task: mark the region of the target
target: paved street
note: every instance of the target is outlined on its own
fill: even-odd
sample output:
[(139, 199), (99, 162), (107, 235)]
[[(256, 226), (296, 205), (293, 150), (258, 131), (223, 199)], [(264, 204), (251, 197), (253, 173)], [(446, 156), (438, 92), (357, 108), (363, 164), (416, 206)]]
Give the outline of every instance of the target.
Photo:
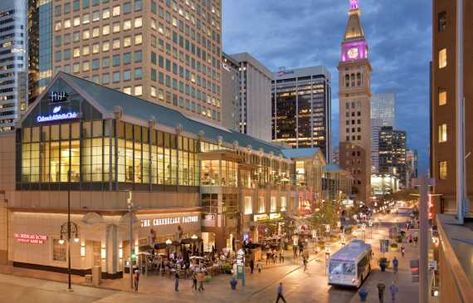
[[(276, 288), (279, 282), (283, 282), (286, 301), (291, 302), (359, 302), (358, 296), (355, 290), (334, 288), (327, 285), (324, 269), (323, 254), (313, 255), (309, 264), (309, 270), (304, 272), (299, 264), (290, 261), (283, 265), (278, 265), (248, 276), (246, 285), (243, 289), (240, 284), (234, 292), (230, 288), (229, 283), (230, 276), (224, 275), (218, 276), (206, 285), (205, 293), (197, 293), (191, 290), (191, 282), (187, 280), (181, 280), (180, 292), (175, 293), (173, 279), (152, 276), (142, 279), (141, 289), (139, 294), (124, 291), (103, 289), (74, 285), (74, 291), (68, 293), (66, 284), (29, 278), (7, 275), (0, 275), (0, 302), (20, 302), (24, 303), (35, 302), (115, 302), (138, 302), (142, 303), (153, 302), (192, 302), (196, 301), (215, 302), (274, 302), (276, 295)], [(369, 291), (369, 302), (377, 302), (376, 284), (381, 280), (388, 286), (394, 278), (394, 274), (389, 270), (385, 272), (380, 272), (375, 262), (379, 256), (378, 239), (386, 237), (389, 224), (401, 219), (389, 215), (379, 217), (381, 222), (380, 227), (374, 230), (371, 239), (371, 232), (367, 230), (365, 236), (368, 242), (372, 241), (375, 254), (372, 265), (373, 271), (364, 285)], [(417, 284), (410, 282), (410, 274), (408, 270), (408, 260), (417, 255), (417, 247), (408, 247), (405, 259), (400, 258), (400, 270), (397, 280), (400, 291), (399, 302), (408, 303), (417, 301)], [(119, 289), (127, 289), (128, 280), (123, 279), (105, 283), (101, 286)], [(391, 260), (394, 253), (389, 253), (385, 255)], [(388, 302), (388, 295), (386, 291), (385, 301)]]

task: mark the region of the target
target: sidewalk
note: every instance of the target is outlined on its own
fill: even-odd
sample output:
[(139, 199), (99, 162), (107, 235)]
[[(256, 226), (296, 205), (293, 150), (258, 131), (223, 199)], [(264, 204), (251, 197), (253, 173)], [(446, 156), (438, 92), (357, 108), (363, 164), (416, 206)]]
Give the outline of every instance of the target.
[[(373, 239), (367, 239), (367, 242), (371, 243), (375, 255), (371, 263), (372, 271), (362, 287), (368, 289), (368, 297), (366, 302), (374, 303), (375, 302), (379, 302), (377, 286), (378, 283), (384, 283), (386, 287), (384, 293), (384, 302), (388, 303), (392, 303), (389, 287), (394, 280), (399, 290), (396, 296), (396, 302), (410, 303), (411, 302), (418, 302), (418, 282), (412, 282), (412, 279), (409, 266), (409, 261), (418, 258), (419, 254), (419, 247), (405, 243), (406, 251), (405, 257), (402, 257), (400, 251), (396, 252), (388, 252), (383, 255), (391, 261), (390, 266), (385, 272), (381, 272), (377, 261), (382, 255), (379, 251), (379, 240), (383, 238), (387, 238), (388, 230), (384, 227), (382, 231), (378, 231), (373, 234)], [(399, 267), (397, 275), (393, 273), (392, 262), (395, 255), (399, 261)], [(351, 303), (361, 302), (358, 294), (351, 299)]]
[[(273, 282), (298, 269), (302, 268), (302, 258), (300, 257), (293, 259), (292, 250), (287, 250), (284, 255), (285, 263), (271, 263), (266, 265), (265, 260), (259, 261), (262, 265), (262, 273), (258, 272), (255, 265), (254, 275), (251, 275), (249, 267), (245, 267), (246, 281), (245, 293), (251, 293)], [(174, 293), (174, 278), (170, 276), (161, 276), (151, 271), (147, 276), (142, 274), (140, 281), (139, 293), (144, 294), (161, 294), (169, 292)], [(0, 265), (0, 274), (11, 275), (18, 277), (38, 279), (48, 281), (67, 283), (68, 279), (67, 274), (54, 272), (15, 267), (7, 265)], [(101, 284), (97, 287), (92, 284), (85, 282), (85, 277), (74, 275), (71, 276), (73, 287), (77, 285), (100, 289), (109, 290), (132, 292), (129, 274), (124, 274), (123, 279), (103, 279)], [(211, 288), (230, 288), (228, 283), (232, 276), (223, 274), (212, 277), (211, 282), (204, 284)], [(314, 250), (310, 247), (309, 254), (309, 262), (312, 262), (318, 258), (323, 258), (322, 254), (315, 255)], [(190, 279), (180, 279), (181, 288), (190, 288), (192, 283)], [(241, 288), (241, 281), (239, 281), (237, 288)]]

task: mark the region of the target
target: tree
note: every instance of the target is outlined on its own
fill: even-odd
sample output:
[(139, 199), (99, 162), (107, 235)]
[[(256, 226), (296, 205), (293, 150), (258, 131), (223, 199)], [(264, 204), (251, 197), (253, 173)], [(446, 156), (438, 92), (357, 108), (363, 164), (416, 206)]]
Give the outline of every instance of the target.
[(310, 219), (310, 224), (312, 229), (317, 230), (319, 235), (321, 231), (325, 231), (324, 225), (328, 224), (332, 227), (336, 227), (339, 217), (337, 211), (337, 203), (333, 202), (324, 202), (320, 204), (320, 207), (315, 210)]

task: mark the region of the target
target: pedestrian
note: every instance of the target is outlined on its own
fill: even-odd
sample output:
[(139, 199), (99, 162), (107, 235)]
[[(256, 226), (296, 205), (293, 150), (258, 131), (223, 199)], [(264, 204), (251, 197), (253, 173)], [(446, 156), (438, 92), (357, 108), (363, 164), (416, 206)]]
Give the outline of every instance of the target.
[(281, 281), (277, 289), (277, 296), (276, 303), (280, 302), (279, 301), (279, 299), (282, 299), (283, 302), (286, 303), (286, 301), (283, 295), (283, 288), (282, 283)]
[(416, 234), (414, 237), (414, 241), (415, 247), (417, 246), (418, 238)]
[(397, 274), (398, 270), (399, 261), (398, 260), (396, 257), (394, 257), (392, 263), (393, 261), (393, 269), (395, 274)]
[(399, 290), (398, 286), (395, 283), (395, 281), (393, 281), (390, 286), (389, 288), (391, 295), (392, 303), (395, 303), (395, 300), (396, 294)]
[(140, 272), (137, 268), (134, 272), (134, 288), (136, 292), (138, 291), (140, 276)]
[(284, 259), (283, 252), (282, 249), (279, 253), (279, 261), (280, 263), (284, 263)]
[(193, 271), (192, 274), (192, 288), (195, 290), (197, 290), (197, 276), (195, 271)]
[(261, 263), (258, 263), (257, 265), (257, 269), (260, 274), (262, 270), (262, 266)]
[(383, 303), (384, 301), (384, 296), (385, 284), (381, 282), (380, 281), (377, 285), (378, 293), (379, 303)]
[(405, 248), (402, 244), (401, 247), (401, 254), (403, 258), (405, 255)]
[(254, 262), (253, 258), (251, 259), (250, 260), (250, 265), (249, 263), (250, 267), (250, 273), (253, 274), (254, 270)]
[(236, 286), (238, 282), (237, 281), (235, 277), (231, 277), (233, 278), (230, 280), (230, 285), (232, 290), (236, 290)]
[(204, 291), (203, 282), (204, 284), (205, 277), (204, 273), (202, 271), (197, 274), (197, 279), (199, 283), (198, 290), (199, 292)]
[(179, 290), (179, 275), (176, 271), (175, 276), (175, 291), (178, 292)]

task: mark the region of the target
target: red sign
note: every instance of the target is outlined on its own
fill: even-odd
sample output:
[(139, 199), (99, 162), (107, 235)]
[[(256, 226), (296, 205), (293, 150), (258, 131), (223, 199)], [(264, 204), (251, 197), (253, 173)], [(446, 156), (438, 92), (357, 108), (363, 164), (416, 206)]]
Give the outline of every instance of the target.
[(28, 234), (19, 233), (15, 233), (14, 235), (17, 241), (18, 242), (22, 243), (39, 244), (44, 244), (48, 237), (46, 235)]

